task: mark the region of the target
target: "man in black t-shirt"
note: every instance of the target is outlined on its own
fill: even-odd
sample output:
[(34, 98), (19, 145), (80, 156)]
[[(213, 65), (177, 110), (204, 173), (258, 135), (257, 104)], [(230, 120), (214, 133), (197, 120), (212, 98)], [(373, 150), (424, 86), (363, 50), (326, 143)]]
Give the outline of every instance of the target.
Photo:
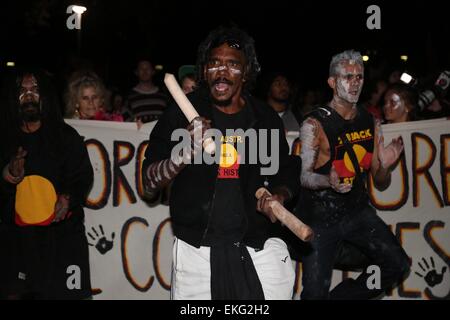
[[(253, 98), (246, 89), (247, 84), (255, 79), (259, 69), (252, 38), (238, 28), (220, 28), (213, 31), (200, 46), (197, 66), (199, 87), (188, 96), (200, 116), (201, 127), (195, 126), (196, 120), (189, 124), (176, 105), (169, 106), (152, 131), (143, 166), (143, 174), (147, 192), (153, 192), (173, 180), (170, 209), (175, 240), (173, 256), (172, 299), (291, 299), (295, 275), (286, 245), (282, 240), (274, 236), (272, 221), (276, 220), (269, 205), (273, 201), (285, 202), (296, 192), (297, 184), (293, 170), (297, 169), (289, 155), (281, 119), (268, 105)], [(195, 135), (193, 131), (212, 128), (217, 130), (216, 150), (219, 160), (213, 164), (199, 163), (191, 164), (171, 154), (176, 144), (170, 139), (174, 130), (188, 127), (195, 148), (202, 145), (203, 134)], [(262, 175), (264, 165), (260, 158), (251, 163), (251, 148), (267, 149), (271, 155), (279, 158), (279, 169), (272, 175)], [(266, 195), (257, 202), (255, 195), (256, 190), (264, 186), (270, 190), (272, 197)], [(182, 153), (184, 159), (198, 154)], [(249, 132), (255, 133), (251, 139)], [(265, 130), (269, 135), (260, 133)], [(272, 133), (276, 140), (271, 139)]]
[[(350, 50), (334, 56), (331, 62), (328, 83), (333, 90), (334, 96), (329, 105), (319, 108), (308, 115), (301, 128), (300, 135), (302, 146), (301, 154), (302, 162), (301, 183), (303, 188), (296, 211), (314, 230), (315, 238), (311, 243), (312, 252), (303, 258), (303, 284), (302, 299), (367, 299), (377, 297), (400, 281), (409, 269), (409, 261), (408, 257), (388, 227), (376, 214), (375, 210), (370, 206), (366, 189), (367, 173), (371, 173), (376, 187), (381, 190), (389, 187), (392, 167), (397, 162), (403, 150), (401, 138), (394, 139), (388, 146), (384, 147), (384, 141), (379, 126), (375, 124), (371, 115), (357, 104), (364, 79), (363, 73), (364, 69), (362, 58), (358, 52)], [(332, 272), (338, 250), (345, 242), (354, 245), (369, 258), (371, 264), (377, 266), (380, 271), (380, 279), (372, 285), (367, 280), (371, 274), (364, 271), (356, 280), (346, 279), (329, 293)]]

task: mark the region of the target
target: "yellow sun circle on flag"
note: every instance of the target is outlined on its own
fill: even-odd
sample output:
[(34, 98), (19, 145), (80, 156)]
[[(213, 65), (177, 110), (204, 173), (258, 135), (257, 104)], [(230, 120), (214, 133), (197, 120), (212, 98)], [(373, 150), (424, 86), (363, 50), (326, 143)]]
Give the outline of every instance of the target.
[(233, 145), (227, 143), (223, 143), (221, 147), (220, 162), (220, 167), (222, 167), (227, 168), (232, 166), (236, 163), (238, 156), (237, 152)]
[[(352, 147), (356, 155), (359, 164), (362, 160), (363, 159), (367, 152), (363, 146), (356, 144)], [(350, 157), (347, 152), (344, 155), (344, 164), (345, 166), (350, 172), (355, 173), (353, 165), (351, 160)]]
[(32, 176), (27, 176), (17, 185), (16, 192), (16, 198), (15, 207), (16, 213), (25, 224), (39, 224), (49, 219), (54, 213), (54, 209), (57, 198), (56, 192), (52, 183), (45, 178), (37, 175), (30, 175)]

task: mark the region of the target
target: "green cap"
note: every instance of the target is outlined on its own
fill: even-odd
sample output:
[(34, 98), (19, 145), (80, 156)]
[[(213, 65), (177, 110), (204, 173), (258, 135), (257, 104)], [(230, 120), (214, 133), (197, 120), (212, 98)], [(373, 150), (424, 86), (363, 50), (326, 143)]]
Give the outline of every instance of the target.
[(181, 81), (186, 75), (191, 74), (195, 74), (195, 65), (184, 65), (180, 67), (178, 71), (178, 80)]

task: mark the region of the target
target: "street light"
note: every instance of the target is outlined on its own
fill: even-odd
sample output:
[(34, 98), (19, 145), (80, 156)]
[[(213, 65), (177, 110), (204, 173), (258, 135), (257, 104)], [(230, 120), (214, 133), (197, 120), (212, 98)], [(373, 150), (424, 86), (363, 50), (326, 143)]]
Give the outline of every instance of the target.
[(87, 9), (87, 8), (83, 6), (73, 5), (69, 5), (66, 10), (66, 13), (71, 14), (68, 18), (66, 24), (68, 29), (71, 30), (75, 29), (80, 30), (81, 28), (81, 19), (82, 15)]
[(83, 6), (73, 5), (69, 5), (67, 8), (66, 12), (72, 15), (67, 19), (67, 20), (66, 24), (69, 30), (76, 29), (77, 29), (77, 47), (78, 55), (82, 54), (81, 53), (81, 23), (82, 15), (86, 10), (87, 12), (87, 8)]
[(80, 19), (81, 21), (81, 16), (87, 9), (87, 8), (83, 6), (73, 5), (72, 7), (72, 11), (80, 15)]

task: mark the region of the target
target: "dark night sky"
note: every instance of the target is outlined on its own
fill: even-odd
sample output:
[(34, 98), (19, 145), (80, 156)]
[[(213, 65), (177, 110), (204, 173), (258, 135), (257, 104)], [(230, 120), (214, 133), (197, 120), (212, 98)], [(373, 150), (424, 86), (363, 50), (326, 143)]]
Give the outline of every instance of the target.
[[(150, 55), (154, 63), (164, 65), (164, 71), (175, 72), (180, 65), (194, 63), (198, 44), (212, 28), (233, 22), (249, 32), (254, 38), (259, 59), (264, 71), (277, 70), (284, 71), (305, 86), (316, 86), (325, 82), (329, 61), (332, 54), (345, 49), (353, 48), (370, 55), (369, 65), (376, 66), (386, 59), (393, 66), (399, 64), (399, 54), (408, 54), (410, 59), (405, 67), (417, 74), (423, 74), (449, 66), (450, 53), (447, 48), (450, 37), (450, 26), (448, 12), (443, 1), (385, 1), (289, 1), (279, 0), (267, 2), (245, 0), (235, 1), (131, 1), (103, 1), (87, 0), (77, 2), (89, 8), (82, 19), (82, 58), (92, 62), (94, 67), (105, 79), (107, 83), (125, 87), (130, 86), (134, 80), (132, 72), (135, 58), (142, 54)], [(67, 61), (77, 53), (77, 32), (66, 28), (66, 8), (72, 1), (39, 0), (35, 1), (15, 1), (2, 10), (2, 30), (5, 34), (0, 55), (0, 63), (3, 69), (5, 60), (23, 61), (31, 60), (57, 74), (62, 74), (71, 70)], [(367, 30), (366, 25), (367, 15), (366, 8), (371, 4), (378, 4), (381, 9), (381, 30)]]

